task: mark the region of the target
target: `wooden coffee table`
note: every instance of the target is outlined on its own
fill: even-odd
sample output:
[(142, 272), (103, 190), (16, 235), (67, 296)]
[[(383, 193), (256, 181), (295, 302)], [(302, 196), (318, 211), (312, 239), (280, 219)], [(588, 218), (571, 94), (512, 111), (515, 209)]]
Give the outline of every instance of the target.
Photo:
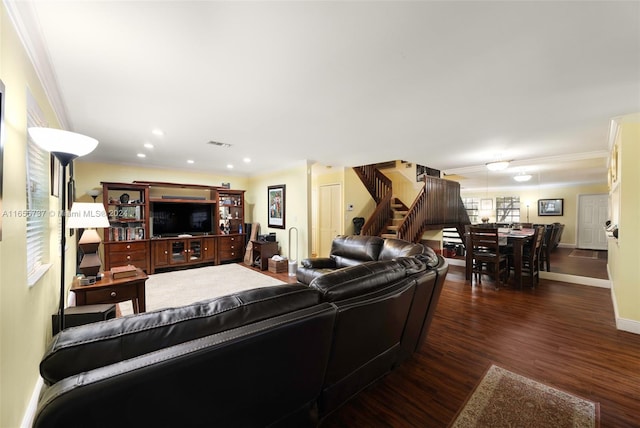
[(74, 279), (71, 290), (76, 294), (76, 305), (80, 306), (85, 305), (110, 303), (114, 303), (131, 300), (134, 313), (146, 312), (145, 293), (145, 284), (148, 277), (146, 273), (141, 269), (137, 267), (135, 276), (117, 279), (113, 279), (112, 275), (110, 271), (105, 271), (102, 279), (91, 285), (80, 285), (78, 277)]

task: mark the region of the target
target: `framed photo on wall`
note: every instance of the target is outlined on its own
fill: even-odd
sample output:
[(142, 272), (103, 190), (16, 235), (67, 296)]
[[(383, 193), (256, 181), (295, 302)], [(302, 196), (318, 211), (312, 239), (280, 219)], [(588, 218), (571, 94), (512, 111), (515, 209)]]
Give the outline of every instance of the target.
[(563, 216), (563, 199), (538, 199), (538, 216)]
[(283, 185), (268, 186), (268, 227), (275, 228), (285, 229), (285, 207), (286, 187), (283, 183)]

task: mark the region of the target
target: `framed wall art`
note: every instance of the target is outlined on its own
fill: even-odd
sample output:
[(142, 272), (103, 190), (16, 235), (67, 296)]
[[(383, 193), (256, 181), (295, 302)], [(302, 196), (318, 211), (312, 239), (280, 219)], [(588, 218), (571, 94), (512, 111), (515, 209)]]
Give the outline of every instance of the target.
[(538, 199), (538, 216), (563, 216), (563, 199)]
[(286, 187), (283, 183), (283, 185), (268, 186), (268, 227), (275, 228), (285, 229), (285, 207)]

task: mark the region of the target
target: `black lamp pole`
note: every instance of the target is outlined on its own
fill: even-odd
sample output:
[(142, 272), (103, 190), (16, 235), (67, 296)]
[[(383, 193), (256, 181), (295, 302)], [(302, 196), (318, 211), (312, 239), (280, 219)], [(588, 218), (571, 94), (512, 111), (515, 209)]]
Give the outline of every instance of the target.
[(61, 262), (60, 285), (60, 295), (58, 317), (58, 331), (61, 332), (64, 328), (65, 288), (65, 259), (66, 237), (66, 209), (67, 205), (66, 196), (66, 170), (69, 163), (78, 156), (76, 155), (59, 152), (51, 152), (59, 160), (62, 179), (60, 183), (61, 188), (60, 192), (62, 204), (61, 221)]

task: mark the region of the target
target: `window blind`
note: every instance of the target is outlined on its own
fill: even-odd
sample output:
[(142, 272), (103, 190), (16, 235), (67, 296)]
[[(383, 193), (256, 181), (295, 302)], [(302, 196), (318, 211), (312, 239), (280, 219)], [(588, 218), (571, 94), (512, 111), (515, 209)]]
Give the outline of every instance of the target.
[[(31, 286), (39, 277), (44, 267), (49, 261), (49, 247), (48, 243), (50, 214), (49, 205), (49, 175), (50, 153), (43, 151), (28, 137), (26, 155), (26, 248), (27, 272), (28, 282)], [(43, 115), (31, 93), (27, 90), (27, 111), (28, 115), (27, 126), (45, 126)]]

